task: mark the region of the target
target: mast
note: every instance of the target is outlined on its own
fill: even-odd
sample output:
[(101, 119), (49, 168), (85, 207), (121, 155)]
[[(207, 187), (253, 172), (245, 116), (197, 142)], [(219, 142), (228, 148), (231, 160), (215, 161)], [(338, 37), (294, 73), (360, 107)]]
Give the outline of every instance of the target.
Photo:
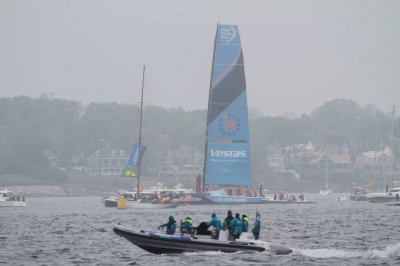
[(396, 114), (396, 110), (394, 104), (392, 107), (392, 126), (391, 141), (392, 159), (391, 170), (392, 182), (394, 177), (393, 173), (395, 169), (395, 161), (396, 163), (395, 157), (396, 159), (395, 155), (394, 138), (394, 125)]
[(326, 181), (325, 190), (328, 190), (329, 174), (329, 157), (327, 154), (326, 163)]
[(212, 80), (214, 65), (215, 56), (216, 52), (216, 47), (218, 31), (219, 23), (217, 25), (216, 35), (215, 33), (214, 48), (212, 62), (211, 72), (210, 79), (210, 84), (208, 102), (207, 115), (206, 126), (205, 145), (204, 164), (203, 168), (202, 185), (202, 189), (201, 187), (202, 192), (204, 192), (206, 171), (207, 153), (208, 143), (208, 126), (210, 118), (210, 109), (212, 94)]
[(137, 183), (137, 187), (136, 200), (140, 199), (139, 198), (140, 177), (141, 165), (141, 161), (142, 135), (141, 137), (142, 131), (142, 121), (143, 103), (143, 97), (144, 87), (145, 69), (145, 64), (143, 67), (142, 84), (141, 93), (140, 110), (140, 114), (139, 133), (139, 142), (138, 155), (138, 168)]

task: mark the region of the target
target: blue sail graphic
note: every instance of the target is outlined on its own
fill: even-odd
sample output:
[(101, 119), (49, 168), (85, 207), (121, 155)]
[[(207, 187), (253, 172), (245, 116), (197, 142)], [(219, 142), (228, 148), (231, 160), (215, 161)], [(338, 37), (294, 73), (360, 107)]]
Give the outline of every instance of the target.
[(141, 146), (140, 153), (140, 157), (139, 154), (139, 144), (135, 142), (132, 147), (132, 148), (127, 164), (127, 166), (137, 167), (139, 166), (139, 162), (141, 162), (145, 151), (147, 147), (146, 146), (142, 144)]
[(139, 163), (141, 163), (144, 153), (147, 147), (145, 145), (141, 145), (140, 154), (139, 156), (139, 144), (135, 142), (132, 147), (132, 149), (126, 166), (123, 170), (121, 175), (127, 177), (137, 177), (138, 175), (138, 171)]
[(251, 184), (251, 169), (249, 139), (247, 98), (243, 56), (239, 33), (236, 25), (224, 25), (218, 24), (215, 42), (213, 62), (209, 96), (207, 124), (206, 151), (204, 170), (204, 183), (209, 184), (232, 185), (245, 185), (247, 186)]

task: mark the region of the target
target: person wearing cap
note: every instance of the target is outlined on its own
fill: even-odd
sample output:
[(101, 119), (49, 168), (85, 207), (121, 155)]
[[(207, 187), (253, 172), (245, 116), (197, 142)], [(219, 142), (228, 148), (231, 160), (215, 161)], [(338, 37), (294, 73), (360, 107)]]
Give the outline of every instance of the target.
[(208, 227), (213, 226), (215, 229), (215, 234), (211, 237), (214, 239), (219, 239), (219, 233), (222, 228), (222, 224), (220, 220), (215, 213), (212, 213), (212, 217), (211, 221), (207, 223), (207, 225)]
[(247, 215), (242, 215), (242, 232), (248, 232), (248, 219)]
[(167, 234), (172, 235), (175, 233), (176, 227), (176, 221), (175, 221), (173, 216), (171, 216), (173, 215), (169, 216), (169, 218), (168, 222), (159, 226), (159, 230), (160, 228), (161, 227), (167, 227)]
[(181, 220), (181, 233), (184, 234), (184, 233), (188, 234), (192, 234), (192, 221), (191, 217), (186, 217), (183, 223), (182, 222)]

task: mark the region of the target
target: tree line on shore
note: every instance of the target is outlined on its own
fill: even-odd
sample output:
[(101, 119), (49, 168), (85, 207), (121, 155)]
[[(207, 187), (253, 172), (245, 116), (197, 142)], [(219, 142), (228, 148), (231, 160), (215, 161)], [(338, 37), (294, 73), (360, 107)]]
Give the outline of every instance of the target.
[[(133, 142), (137, 140), (140, 109), (138, 105), (111, 103), (92, 103), (86, 106), (77, 101), (50, 98), (45, 96), (34, 98), (26, 96), (0, 98), (0, 173), (8, 173), (25, 175), (41, 179), (52, 179), (61, 181), (67, 179), (67, 172), (58, 169), (68, 169), (84, 163), (86, 157), (107, 145), (129, 151)], [(400, 154), (400, 119), (393, 110), (379, 110), (372, 105), (360, 106), (355, 101), (344, 99), (336, 99), (325, 103), (309, 114), (303, 114), (297, 117), (279, 116), (272, 117), (260, 115), (255, 112), (250, 112), (250, 131), (253, 175), (260, 178), (270, 171), (266, 165), (266, 157), (275, 150), (293, 144), (310, 142), (320, 147), (330, 144), (341, 144), (356, 145), (362, 143), (373, 146), (379, 135), (379, 146), (391, 146), (395, 155)], [(206, 110), (185, 111), (181, 108), (165, 108), (151, 105), (145, 107), (143, 114), (143, 125), (142, 129), (143, 141), (147, 146), (146, 157), (156, 156), (163, 153), (168, 142), (168, 149), (173, 150), (185, 144), (204, 151), (204, 144), (206, 117)]]

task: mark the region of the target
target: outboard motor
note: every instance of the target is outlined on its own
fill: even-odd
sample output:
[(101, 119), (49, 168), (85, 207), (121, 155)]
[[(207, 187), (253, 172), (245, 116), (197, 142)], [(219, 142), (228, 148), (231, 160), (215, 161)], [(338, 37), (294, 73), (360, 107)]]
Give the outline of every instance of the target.
[(270, 248), (276, 250), (276, 254), (279, 255), (286, 255), (292, 253), (292, 249), (289, 248), (285, 246), (279, 244), (275, 244), (271, 243), (270, 246)]

